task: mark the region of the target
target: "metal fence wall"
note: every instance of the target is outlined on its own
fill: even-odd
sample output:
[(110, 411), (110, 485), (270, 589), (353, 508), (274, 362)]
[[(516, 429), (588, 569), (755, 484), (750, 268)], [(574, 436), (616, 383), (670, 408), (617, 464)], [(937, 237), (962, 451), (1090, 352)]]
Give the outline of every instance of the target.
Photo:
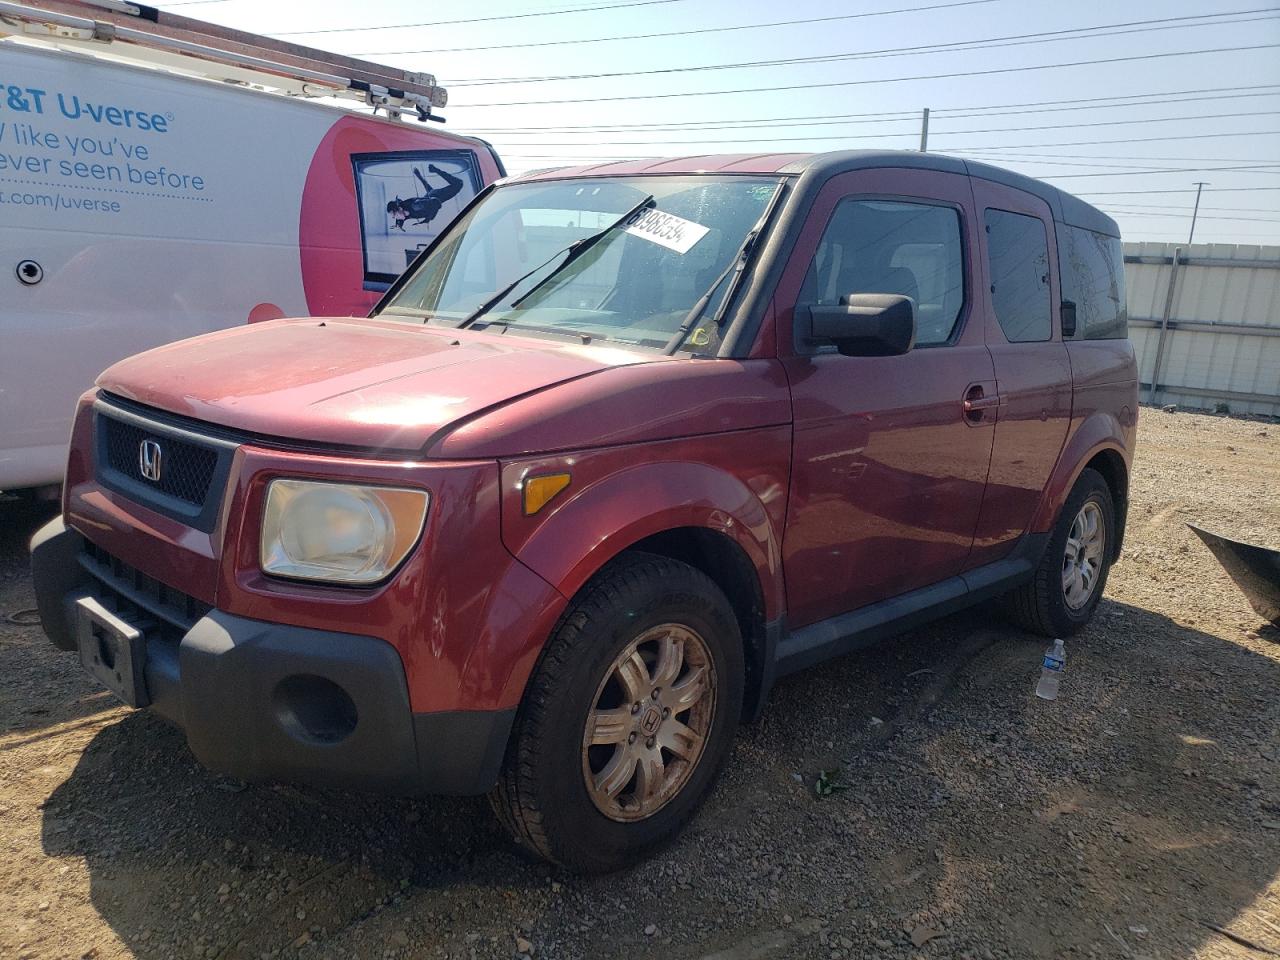
[(1209, 244), (1124, 243), (1130, 335), (1137, 350), (1143, 401), (1207, 409), (1226, 403), (1231, 412), (1280, 415), (1280, 246)]

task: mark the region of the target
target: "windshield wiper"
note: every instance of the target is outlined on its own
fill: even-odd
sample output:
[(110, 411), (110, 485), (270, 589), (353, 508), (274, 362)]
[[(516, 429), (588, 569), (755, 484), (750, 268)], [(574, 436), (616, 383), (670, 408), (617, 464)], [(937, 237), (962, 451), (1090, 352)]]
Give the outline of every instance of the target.
[(728, 292), (717, 308), (713, 321), (717, 327), (722, 325), (733, 289), (751, 257), (757, 240), (761, 236), (782, 193), (782, 185), (778, 184), (756, 224), (744, 239), (726, 268), (712, 283), (703, 295), (696, 301), (664, 348), (664, 354), (673, 355), (702, 316), (714, 295), (731, 273), (736, 274)]
[(379, 312), (376, 316), (400, 317), (418, 319), (422, 320), (424, 324), (432, 319), (432, 314), (428, 311), (423, 309), (399, 306), (391, 306)]
[(567, 255), (562, 263), (512, 304), (513, 308), (585, 253), (606, 236), (622, 225), (634, 215), (654, 202), (654, 195), (648, 195), (612, 223), (598, 232), (579, 239), (555, 253), (545, 261), (506, 285), (477, 308), (459, 324), (459, 329), (470, 326), (508, 296), (518, 285), (537, 273), (561, 256)]
[(552, 279), (563, 271), (575, 261), (584, 255), (600, 241), (631, 219), (642, 210), (654, 204), (654, 195), (649, 195), (608, 226), (596, 233), (577, 241), (568, 248), (568, 255), (565, 260), (512, 303), (512, 309), (516, 308)]
[[(731, 273), (738, 272), (744, 269), (756, 240), (761, 231), (758, 226), (748, 234), (728, 265), (688, 312), (672, 337), (665, 345), (664, 352), (669, 355), (675, 353), (703, 314), (714, 295)], [(727, 305), (727, 296), (717, 309), (715, 321), (718, 326)]]

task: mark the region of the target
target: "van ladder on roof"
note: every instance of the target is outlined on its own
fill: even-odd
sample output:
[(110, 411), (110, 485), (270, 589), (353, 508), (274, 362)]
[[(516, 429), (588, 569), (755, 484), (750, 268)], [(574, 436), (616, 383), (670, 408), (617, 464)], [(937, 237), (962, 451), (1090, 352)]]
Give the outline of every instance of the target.
[(259, 87), (295, 96), (350, 98), (384, 111), (393, 119), (407, 113), (422, 121), (444, 121), (431, 112), (447, 105), (447, 92), (431, 74), (411, 72), (188, 18), (147, 6), (114, 0), (31, 0), (25, 4), (0, 1), (0, 37), (15, 36), (55, 46), (91, 50), (125, 61), (163, 67), (194, 76)]

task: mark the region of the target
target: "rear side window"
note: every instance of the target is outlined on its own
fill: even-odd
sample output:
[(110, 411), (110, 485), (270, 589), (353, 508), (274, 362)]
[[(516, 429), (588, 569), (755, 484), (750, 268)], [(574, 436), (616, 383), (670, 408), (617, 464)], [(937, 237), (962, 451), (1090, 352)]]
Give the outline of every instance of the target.
[(986, 209), (985, 222), (992, 300), (997, 319), (1009, 343), (1049, 341), (1052, 331), (1047, 236), (1044, 224), (1039, 218), (995, 209)]
[(1122, 339), (1127, 337), (1127, 311), (1124, 280), (1122, 245), (1120, 239), (1081, 228), (1057, 224), (1060, 269), (1063, 299), (1076, 304), (1076, 332), (1073, 339)]
[(910, 297), (916, 304), (917, 345), (943, 344), (950, 338), (964, 302), (963, 253), (959, 215), (953, 207), (916, 202), (848, 199), (842, 202), (833, 214), (809, 268), (800, 295), (800, 303), (834, 305), (850, 294), (889, 293)]

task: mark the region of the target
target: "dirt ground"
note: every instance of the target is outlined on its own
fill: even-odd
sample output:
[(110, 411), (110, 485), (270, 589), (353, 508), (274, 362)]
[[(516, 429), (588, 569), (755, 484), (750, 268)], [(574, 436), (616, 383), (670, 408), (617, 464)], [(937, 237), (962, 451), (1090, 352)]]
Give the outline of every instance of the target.
[[(616, 876), (588, 879), (562, 874), (513, 852), (481, 799), (408, 801), (279, 786), (248, 786), (208, 774), (193, 762), (180, 734), (152, 716), (118, 707), (24, 619), (33, 602), (25, 561), (25, 540), (50, 511), (0, 505), (0, 958), (441, 958), (697, 958), (727, 960), (790, 958), (1262, 958), (1280, 943), (1280, 634), (1262, 623), (1183, 521), (1280, 547), (1280, 424), (1144, 409), (1126, 553), (1091, 629), (1070, 643), (1061, 699), (1047, 703), (1032, 696), (1043, 646), (982, 608), (789, 679), (776, 690), (762, 721), (744, 730), (719, 788), (684, 837), (658, 859)], [(822, 770), (838, 790), (818, 798), (812, 786)]]

